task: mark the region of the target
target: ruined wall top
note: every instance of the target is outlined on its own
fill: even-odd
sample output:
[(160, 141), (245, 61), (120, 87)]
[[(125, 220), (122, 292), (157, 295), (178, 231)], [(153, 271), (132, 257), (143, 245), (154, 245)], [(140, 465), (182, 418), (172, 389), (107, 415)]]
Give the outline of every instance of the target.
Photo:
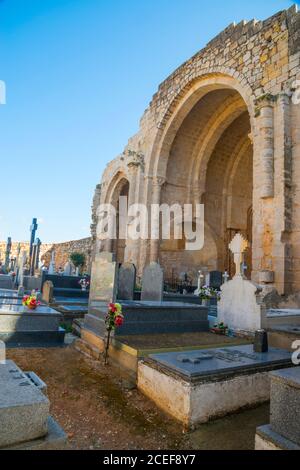
[(238, 24), (233, 23), (213, 39), (200, 51), (174, 71), (159, 87), (158, 91), (154, 96), (141, 122), (141, 127), (145, 126), (145, 120), (149, 120), (149, 114), (153, 117), (157, 127), (161, 127), (169, 116), (168, 109), (172, 103), (176, 104), (179, 99), (198, 78), (207, 74), (218, 73), (233, 76), (241, 83), (252, 88), (254, 99), (266, 93), (279, 93), (286, 85), (288, 81), (294, 81), (300, 62), (300, 13), (294, 4), (290, 9), (282, 11), (263, 21), (253, 20), (248, 22), (243, 20)]

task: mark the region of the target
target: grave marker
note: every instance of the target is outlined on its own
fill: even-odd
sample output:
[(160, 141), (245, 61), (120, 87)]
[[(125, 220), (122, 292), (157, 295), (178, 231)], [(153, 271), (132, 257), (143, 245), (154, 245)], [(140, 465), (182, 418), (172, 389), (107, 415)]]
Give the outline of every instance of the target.
[(121, 265), (119, 270), (118, 281), (118, 299), (123, 300), (134, 300), (134, 292), (136, 281), (136, 269), (134, 265), (130, 263), (125, 263)]
[(147, 266), (144, 272), (142, 282), (142, 286), (141, 301), (156, 301), (161, 302), (163, 299), (163, 271), (158, 263), (153, 262), (148, 266)]

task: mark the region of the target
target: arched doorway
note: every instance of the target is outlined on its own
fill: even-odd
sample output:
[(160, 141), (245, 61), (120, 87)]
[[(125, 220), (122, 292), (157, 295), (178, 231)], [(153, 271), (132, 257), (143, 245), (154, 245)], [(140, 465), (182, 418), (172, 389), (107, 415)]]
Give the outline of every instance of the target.
[[(189, 110), (174, 133), (172, 141), (168, 149), (168, 157), (165, 163), (165, 183), (161, 193), (161, 202), (171, 205), (175, 203), (182, 204), (200, 202), (205, 205), (205, 239), (204, 248), (197, 252), (188, 252), (183, 249), (176, 249), (176, 245), (171, 243), (169, 248), (165, 242), (160, 244), (160, 261), (164, 268), (167, 276), (174, 275), (174, 267), (176, 266), (177, 273), (186, 272), (196, 273), (203, 266), (209, 270), (232, 271), (230, 256), (228, 250), (228, 244), (236, 232), (243, 232), (251, 244), (252, 224), (251, 210), (253, 195), (253, 151), (250, 118), (247, 105), (238, 91), (233, 88), (220, 86), (213, 90), (209, 89)], [(246, 261), (247, 267), (246, 275), (251, 276), (251, 250), (249, 250)]]
[(118, 182), (114, 189), (113, 194), (111, 200), (111, 204), (115, 207), (116, 211), (116, 231), (117, 237), (114, 241), (113, 239), (111, 244), (112, 248), (112, 252), (116, 255), (116, 261), (121, 264), (125, 262), (125, 256), (126, 240), (119, 237), (119, 228), (120, 230), (119, 224), (120, 220), (119, 216), (120, 214), (120, 210), (119, 203), (120, 197), (127, 197), (128, 201), (129, 189), (129, 184), (128, 180), (123, 176)]

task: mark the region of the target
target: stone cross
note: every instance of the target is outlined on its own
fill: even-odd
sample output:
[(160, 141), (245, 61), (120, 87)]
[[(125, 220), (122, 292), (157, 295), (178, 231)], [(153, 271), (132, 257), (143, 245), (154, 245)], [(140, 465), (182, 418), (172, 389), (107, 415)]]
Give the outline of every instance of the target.
[(224, 284), (225, 283), (227, 283), (230, 277), (227, 271), (225, 271), (223, 275)]
[(30, 227), (30, 247), (29, 256), (31, 260), (31, 258), (33, 249), (33, 245), (35, 240), (35, 235), (38, 227), (37, 223), (37, 219), (35, 218), (33, 218), (32, 224)]
[(244, 254), (247, 249), (249, 245), (248, 241), (239, 233), (237, 233), (229, 245), (229, 250), (233, 253), (234, 257), (234, 261), (236, 268), (236, 272), (234, 277), (244, 277), (242, 265), (243, 263)]

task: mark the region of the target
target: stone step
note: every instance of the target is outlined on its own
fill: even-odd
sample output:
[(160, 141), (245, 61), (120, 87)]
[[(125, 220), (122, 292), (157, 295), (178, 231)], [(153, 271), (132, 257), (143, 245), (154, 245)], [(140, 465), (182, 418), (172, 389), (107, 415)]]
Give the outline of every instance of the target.
[(300, 447), (300, 367), (296, 367), (294, 368), (281, 370), (271, 373), (271, 416), (270, 421), (271, 429), (276, 433), (291, 441)]
[(13, 361), (8, 360), (5, 364), (0, 364), (0, 448), (5, 448), (9, 446), (43, 437), (47, 435), (48, 429), (47, 425), (48, 421), (50, 404), (48, 399), (16, 365)]

